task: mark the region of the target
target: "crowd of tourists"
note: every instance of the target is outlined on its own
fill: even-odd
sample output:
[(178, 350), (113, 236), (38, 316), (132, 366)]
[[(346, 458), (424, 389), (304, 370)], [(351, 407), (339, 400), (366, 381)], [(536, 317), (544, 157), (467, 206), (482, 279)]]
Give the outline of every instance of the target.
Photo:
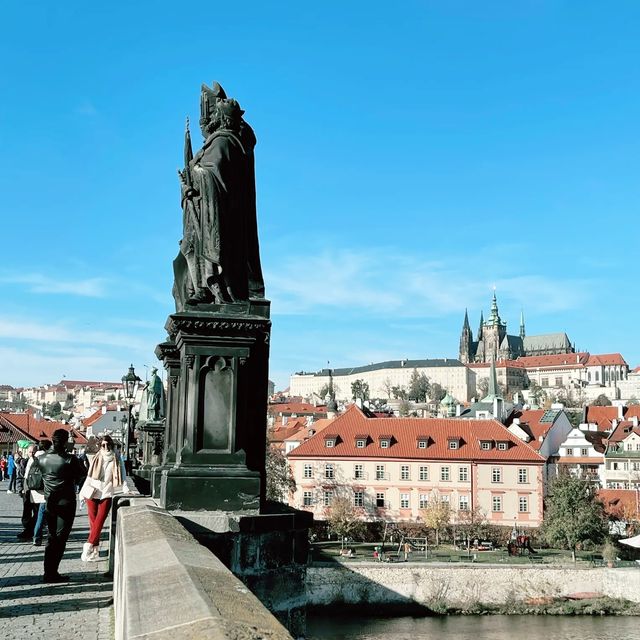
[(86, 505), (89, 523), (89, 535), (83, 546), (81, 558), (83, 562), (99, 561), (100, 535), (110, 510), (114, 493), (127, 491), (125, 467), (111, 437), (106, 435), (101, 439), (98, 452), (84, 453), (78, 456), (67, 450), (69, 434), (65, 429), (58, 429), (53, 434), (51, 440), (45, 439), (28, 447), (24, 453), (20, 450), (0, 457), (0, 481), (9, 480), (7, 494), (15, 494), (22, 499), (22, 531), (15, 537), (21, 542), (41, 546), (46, 535), (43, 579), (45, 583), (59, 583), (69, 581), (68, 577), (59, 573), (59, 566), (65, 552), (66, 544), (74, 523), (79, 498), (81, 507)]

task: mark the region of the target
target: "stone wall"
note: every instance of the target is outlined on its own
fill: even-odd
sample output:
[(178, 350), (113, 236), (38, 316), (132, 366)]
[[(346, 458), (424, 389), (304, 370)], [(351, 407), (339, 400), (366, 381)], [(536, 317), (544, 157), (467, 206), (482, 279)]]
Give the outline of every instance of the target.
[(325, 606), (333, 604), (374, 604), (394, 606), (415, 603), (432, 608), (446, 606), (463, 608), (475, 603), (502, 604), (534, 598), (564, 596), (578, 592), (593, 592), (612, 597), (620, 597), (640, 603), (640, 568), (609, 568), (576, 569), (561, 567), (478, 565), (445, 566), (414, 564), (386, 564), (363, 562), (350, 564), (314, 565), (307, 569), (307, 593), (309, 606)]
[(291, 636), (250, 590), (225, 567), (219, 559), (196, 541), (176, 519), (164, 510), (149, 506), (120, 507), (118, 515), (115, 554), (114, 597), (116, 640), (140, 639), (169, 640), (208, 638), (215, 640), (239, 639), (290, 640)]

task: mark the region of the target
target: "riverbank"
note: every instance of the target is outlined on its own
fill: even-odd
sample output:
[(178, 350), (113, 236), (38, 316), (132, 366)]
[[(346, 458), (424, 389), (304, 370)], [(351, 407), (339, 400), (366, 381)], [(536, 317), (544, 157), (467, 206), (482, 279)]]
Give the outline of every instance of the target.
[(314, 564), (308, 568), (306, 581), (308, 601), (310, 608), (326, 607), (337, 608), (357, 606), (358, 610), (370, 607), (375, 614), (402, 615), (466, 614), (601, 615), (640, 615), (640, 568), (602, 568), (580, 569), (564, 567), (473, 565), (428, 565), (408, 562), (388, 565), (369, 563), (320, 565)]

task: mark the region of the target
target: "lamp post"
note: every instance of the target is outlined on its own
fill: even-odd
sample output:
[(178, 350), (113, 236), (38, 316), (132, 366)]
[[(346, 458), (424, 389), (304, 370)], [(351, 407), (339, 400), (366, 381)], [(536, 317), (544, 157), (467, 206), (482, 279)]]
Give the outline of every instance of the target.
[(131, 430), (132, 412), (133, 405), (141, 379), (135, 373), (133, 364), (131, 365), (126, 375), (122, 377), (124, 395), (127, 401), (128, 413), (127, 427), (124, 440), (124, 447), (125, 465), (127, 473), (131, 473), (131, 463), (129, 454)]

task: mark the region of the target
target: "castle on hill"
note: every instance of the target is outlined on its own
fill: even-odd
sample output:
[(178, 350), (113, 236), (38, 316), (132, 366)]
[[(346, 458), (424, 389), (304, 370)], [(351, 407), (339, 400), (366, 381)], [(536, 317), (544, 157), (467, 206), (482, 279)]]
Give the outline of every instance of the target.
[(459, 360), (463, 363), (485, 363), (501, 359), (508, 360), (514, 360), (520, 357), (565, 354), (576, 352), (565, 332), (530, 336), (526, 336), (524, 316), (521, 312), (519, 335), (508, 335), (507, 330), (507, 324), (500, 319), (495, 291), (494, 289), (490, 317), (485, 322), (481, 311), (478, 333), (475, 340), (471, 328), (466, 309), (460, 341), (459, 354)]

